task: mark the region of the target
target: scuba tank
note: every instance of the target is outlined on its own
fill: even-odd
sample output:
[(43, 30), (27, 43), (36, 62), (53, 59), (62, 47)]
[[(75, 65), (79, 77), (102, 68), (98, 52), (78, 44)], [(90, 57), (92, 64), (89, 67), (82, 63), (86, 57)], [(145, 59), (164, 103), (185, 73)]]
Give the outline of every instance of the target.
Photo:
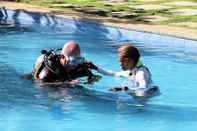
[(61, 49), (52, 50), (54, 49), (48, 50), (50, 51), (44, 50), (41, 51), (41, 55), (37, 58), (36, 63), (34, 65), (32, 74), (34, 79), (38, 79), (40, 77), (38, 77), (43, 68), (45, 68), (45, 67), (50, 71), (56, 75), (60, 74), (59, 73), (59, 69), (58, 69), (60, 62), (59, 63), (60, 58), (60, 54), (58, 53), (56, 53), (62, 49), (60, 48)]

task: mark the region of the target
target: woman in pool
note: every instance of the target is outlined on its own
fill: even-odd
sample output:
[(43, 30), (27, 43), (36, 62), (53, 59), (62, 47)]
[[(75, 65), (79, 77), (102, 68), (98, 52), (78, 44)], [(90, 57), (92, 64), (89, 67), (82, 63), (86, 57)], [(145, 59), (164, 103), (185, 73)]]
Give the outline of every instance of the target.
[[(35, 80), (45, 82), (62, 82), (66, 81), (72, 83), (76, 78), (86, 76), (88, 77), (88, 82), (91, 82), (93, 79), (95, 75), (91, 72), (91, 68), (88, 61), (87, 60), (86, 62), (84, 57), (81, 57), (80, 48), (78, 44), (72, 41), (70, 41), (64, 45), (61, 52), (60, 57), (57, 57), (57, 55), (51, 54), (46, 55), (44, 54), (39, 57), (36, 62), (32, 73)], [(74, 84), (76, 82), (75, 80)]]
[(148, 68), (141, 63), (140, 60), (140, 54), (137, 48), (129, 44), (126, 44), (122, 46), (118, 49), (118, 52), (120, 65), (123, 71), (117, 72), (110, 72), (105, 70), (98, 67), (97, 66), (97, 71), (102, 74), (104, 75), (113, 76), (123, 77), (127, 78), (132, 81), (133, 84), (132, 87), (118, 87), (110, 89), (112, 91), (124, 91), (131, 95), (135, 97), (150, 97), (156, 95), (155, 93), (159, 91), (157, 86), (152, 86), (152, 81), (151, 74)]

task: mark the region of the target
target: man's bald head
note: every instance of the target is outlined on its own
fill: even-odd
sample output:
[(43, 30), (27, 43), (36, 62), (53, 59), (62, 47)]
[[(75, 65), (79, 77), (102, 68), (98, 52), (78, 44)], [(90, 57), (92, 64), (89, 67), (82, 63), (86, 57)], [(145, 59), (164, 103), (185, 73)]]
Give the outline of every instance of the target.
[(63, 46), (61, 53), (63, 55), (66, 57), (71, 57), (69, 56), (76, 57), (81, 56), (80, 52), (80, 48), (78, 44), (76, 42), (72, 41), (68, 42)]
[(67, 65), (67, 64), (69, 57), (81, 57), (80, 49), (79, 45), (75, 42), (73, 41), (69, 41), (71, 42), (68, 42), (64, 45), (62, 49), (61, 54), (63, 56), (60, 60), (60, 62), (63, 66)]

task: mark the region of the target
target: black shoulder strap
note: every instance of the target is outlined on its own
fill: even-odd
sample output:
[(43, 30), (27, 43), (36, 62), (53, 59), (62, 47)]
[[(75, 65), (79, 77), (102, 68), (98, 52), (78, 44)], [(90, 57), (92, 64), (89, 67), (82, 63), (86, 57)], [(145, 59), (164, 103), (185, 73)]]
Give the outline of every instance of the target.
[[(45, 55), (44, 58), (44, 64), (47, 69), (56, 75), (59, 75), (60, 73), (58, 68), (60, 68), (58, 66), (59, 64), (59, 60), (58, 56), (53, 56), (58, 58), (54, 58), (58, 60), (54, 62), (48, 63), (51, 61), (47, 58), (49, 57)], [(57, 64), (56, 62), (57, 62), (58, 62)]]

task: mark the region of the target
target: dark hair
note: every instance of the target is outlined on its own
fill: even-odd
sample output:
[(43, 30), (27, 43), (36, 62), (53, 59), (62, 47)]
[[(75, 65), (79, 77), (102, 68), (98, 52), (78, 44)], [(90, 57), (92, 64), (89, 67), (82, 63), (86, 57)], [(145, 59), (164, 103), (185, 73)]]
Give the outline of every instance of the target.
[(132, 59), (134, 61), (135, 67), (138, 61), (139, 61), (140, 55), (139, 50), (135, 47), (129, 44), (126, 44), (122, 46), (118, 49), (119, 55), (120, 62), (121, 61), (125, 59), (125, 58), (130, 59)]

